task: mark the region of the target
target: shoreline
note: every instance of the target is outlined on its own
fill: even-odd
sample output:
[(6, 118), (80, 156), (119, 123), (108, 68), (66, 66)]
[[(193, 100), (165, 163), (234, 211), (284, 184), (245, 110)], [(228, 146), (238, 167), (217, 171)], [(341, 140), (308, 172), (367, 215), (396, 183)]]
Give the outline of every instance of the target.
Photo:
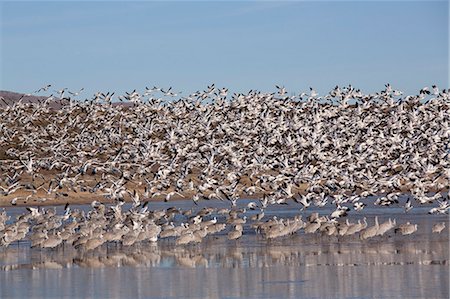
[[(22, 199), (17, 200), (17, 204), (13, 205), (11, 204), (11, 200), (16, 196), (24, 197), (25, 194), (2, 197), (0, 199), (0, 208), (16, 207), (56, 206), (64, 205), (68, 203), (71, 205), (76, 205), (91, 204), (94, 200), (105, 204), (109, 203), (113, 204), (117, 202), (99, 194), (84, 192), (70, 192), (67, 197), (51, 198), (47, 198), (46, 200), (42, 200), (43, 197), (37, 197), (31, 198), (26, 202)], [(177, 194), (172, 197), (169, 201), (192, 200), (193, 192), (186, 192), (181, 196)], [(165, 201), (165, 195), (159, 195), (152, 198), (141, 198), (141, 204), (147, 202), (161, 202)], [(251, 195), (246, 195), (240, 198), (251, 199), (258, 199), (263, 197), (265, 193), (256, 193)], [(214, 199), (201, 199), (198, 201), (219, 201), (219, 199), (212, 198)], [(131, 197), (126, 196), (124, 201), (128, 203), (132, 202)]]
[[(57, 197), (53, 194), (48, 195), (47, 192), (39, 191), (34, 194), (30, 194), (31, 191), (21, 190), (6, 196), (0, 196), (0, 208), (19, 207), (30, 207), (53, 206), (57, 206), (64, 205), (68, 203), (71, 205), (90, 205), (94, 200), (106, 204), (110, 203), (113, 204), (117, 202), (104, 196), (100, 193), (82, 192), (66, 191), (64, 190), (59, 193), (64, 194), (68, 196), (61, 195)], [(181, 196), (178, 194), (173, 195), (169, 201), (191, 200), (195, 193), (196, 192), (184, 192)], [(157, 196), (148, 198), (142, 197), (140, 198), (141, 204), (147, 202), (160, 202), (165, 201), (165, 195), (159, 195)], [(251, 195), (243, 193), (239, 194), (241, 199), (261, 199), (264, 195), (269, 193), (257, 192)], [(293, 192), (299, 194), (305, 195), (307, 192), (308, 184), (303, 184), (300, 188), (294, 189)], [(398, 191), (404, 194), (410, 193), (411, 186), (407, 185), (403, 185)], [(126, 203), (132, 202), (131, 197), (127, 195), (123, 198)], [(143, 188), (133, 188), (130, 190), (136, 190), (141, 194), (145, 193)], [(198, 201), (219, 201), (220, 199), (214, 198), (209, 199), (201, 199)], [(11, 205), (11, 200), (19, 196), (15, 205)], [(446, 189), (437, 192), (449, 192), (448, 186)], [(364, 190), (360, 190), (354, 194), (359, 194)], [(286, 202), (294, 201), (291, 197)], [(26, 197), (31, 195), (31, 197), (26, 201)], [(430, 191), (432, 194), (438, 191)], [(383, 192), (378, 195), (384, 194)], [(212, 192), (207, 193), (211, 194)]]

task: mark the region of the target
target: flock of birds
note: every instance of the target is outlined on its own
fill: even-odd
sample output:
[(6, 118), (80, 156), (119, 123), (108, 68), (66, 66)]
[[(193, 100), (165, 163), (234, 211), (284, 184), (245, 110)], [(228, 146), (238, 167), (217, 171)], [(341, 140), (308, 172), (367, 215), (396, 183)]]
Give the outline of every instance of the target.
[[(130, 209), (126, 211), (122, 210), (122, 202), (108, 208), (103, 204), (93, 201), (91, 210), (86, 213), (82, 210), (76, 209), (72, 211), (67, 204), (64, 215), (58, 215), (55, 208), (49, 209), (27, 208), (29, 213), (21, 214), (11, 223), (6, 223), (10, 218), (4, 210), (0, 215), (0, 230), (3, 236), (0, 240), (0, 246), (5, 246), (27, 239), (31, 242), (31, 247), (46, 248), (53, 248), (62, 246), (66, 244), (85, 251), (93, 250), (106, 243), (117, 244), (126, 247), (150, 242), (154, 243), (162, 239), (175, 239), (175, 245), (195, 244), (202, 242), (207, 236), (217, 234), (230, 227), (227, 234), (228, 240), (236, 240), (242, 237), (244, 224), (247, 223), (246, 209), (235, 210), (224, 208), (203, 208), (194, 214), (192, 209), (182, 211), (174, 207), (166, 209), (150, 211), (145, 208), (140, 210)], [(389, 219), (380, 224), (376, 215), (374, 225), (369, 226), (365, 217), (355, 223), (348, 220), (341, 221), (325, 216), (320, 216), (318, 212), (313, 212), (304, 221), (301, 215), (297, 215), (292, 218), (280, 219), (275, 216), (262, 222), (260, 214), (256, 214), (249, 219), (250, 223), (249, 227), (266, 239), (271, 240), (285, 236), (292, 235), (301, 231), (305, 234), (312, 234), (317, 233), (323, 236), (335, 237), (339, 239), (346, 238), (351, 238), (356, 235), (363, 240), (385, 235), (392, 230), (397, 234), (410, 235), (417, 231), (419, 225), (408, 222), (397, 225), (396, 220)], [(440, 233), (446, 228), (445, 221), (434, 224), (432, 228), (432, 233)], [(181, 220), (180, 225), (174, 225)]]
[[(118, 97), (122, 103), (115, 102), (114, 93), (97, 93), (93, 98), (82, 101), (74, 99), (82, 92), (57, 91), (58, 97), (50, 96), (46, 100), (33, 103), (9, 102), (2, 98), (6, 105), (0, 108), (0, 198), (7, 199), (11, 205), (63, 204), (79, 197), (92, 198), (92, 211), (72, 210), (68, 204), (63, 215), (57, 215), (56, 210), (31, 208), (12, 223), (4, 210), (0, 217), (0, 245), (6, 246), (14, 242), (28, 238), (33, 246), (52, 248), (64, 243), (90, 250), (110, 241), (126, 246), (145, 241), (155, 242), (161, 238), (176, 237), (176, 244), (198, 243), (207, 236), (230, 228), (227, 235), (230, 240), (242, 237), (248, 219), (251, 227), (269, 240), (301, 231), (308, 233), (320, 232), (329, 236), (348, 236), (358, 234), (362, 240), (386, 234), (390, 230), (406, 235), (417, 231), (417, 225), (409, 222), (397, 225), (394, 219), (368, 226), (365, 217), (352, 224), (345, 218), (350, 212), (359, 213), (369, 203), (386, 207), (399, 207), (399, 198), (406, 195), (405, 214), (418, 205), (430, 206), (429, 214), (447, 214), (449, 209), (449, 131), (450, 90), (422, 88), (418, 95), (405, 96), (387, 84), (382, 92), (365, 94), (351, 86), (335, 89), (321, 97), (313, 90), (290, 96), (284, 87), (277, 86), (277, 92), (265, 93), (251, 90), (246, 94), (229, 94), (226, 88), (217, 88), (213, 85), (182, 98), (170, 89), (148, 88), (142, 93), (134, 91)], [(162, 211), (149, 211), (149, 203), (156, 198), (167, 200), (184, 197), (192, 199), (195, 204), (202, 200), (229, 201), (230, 209), (203, 208), (192, 216), (193, 210), (181, 211), (175, 208)], [(269, 206), (281, 204), (300, 211), (291, 219), (264, 216)], [(321, 208), (331, 204), (335, 209), (328, 215), (313, 213), (304, 221), (300, 213), (312, 206)], [(239, 198), (258, 198), (249, 203), (246, 209), (236, 208)], [(433, 225), (433, 232), (441, 232), (445, 227), (445, 221)], [(60, 109), (52, 108), (51, 103), (56, 100), (67, 102)], [(133, 203), (128, 211), (121, 210), (125, 200)], [(249, 219), (245, 214), (249, 209), (259, 211)], [(48, 91), (51, 86), (47, 85), (35, 92)], [(175, 215), (182, 220), (178, 226), (173, 221)]]

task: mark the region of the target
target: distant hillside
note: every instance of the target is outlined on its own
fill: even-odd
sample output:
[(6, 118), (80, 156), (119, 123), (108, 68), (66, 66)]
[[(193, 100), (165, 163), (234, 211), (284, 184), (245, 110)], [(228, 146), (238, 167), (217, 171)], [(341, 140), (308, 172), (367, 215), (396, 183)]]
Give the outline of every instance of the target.
[[(45, 96), (41, 96), (27, 95), (23, 93), (19, 93), (15, 92), (0, 90), (0, 107), (4, 107), (7, 105), (12, 105), (20, 100), (24, 103), (38, 103), (44, 101), (49, 97)], [(63, 105), (63, 101), (55, 97), (55, 98), (56, 99), (51, 102), (50, 107), (57, 109), (61, 108)]]
[[(12, 105), (17, 102), (21, 99), (22, 103), (37, 103), (45, 101), (49, 96), (43, 96), (27, 95), (22, 93), (0, 90), (0, 108), (4, 107), (8, 105)], [(58, 109), (67, 104), (67, 100), (61, 100), (55, 96), (54, 99), (49, 104), (51, 108)], [(129, 102), (112, 102), (112, 106), (122, 106), (129, 107), (134, 106)]]

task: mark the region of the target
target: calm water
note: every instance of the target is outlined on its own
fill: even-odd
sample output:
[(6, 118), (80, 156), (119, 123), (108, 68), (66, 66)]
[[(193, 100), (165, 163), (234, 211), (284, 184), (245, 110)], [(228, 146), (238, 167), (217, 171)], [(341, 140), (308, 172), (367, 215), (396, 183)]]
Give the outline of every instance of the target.
[[(83, 253), (68, 246), (54, 250), (30, 249), (27, 241), (0, 250), (0, 298), (177, 298), (181, 297), (194, 298), (449, 298), (449, 241), (448, 228), (440, 235), (430, 234), (432, 225), (439, 221), (446, 221), (448, 227), (448, 216), (425, 215), (428, 208), (415, 208), (406, 216), (401, 208), (390, 209), (373, 207), (365, 210), (364, 214), (350, 216), (354, 218), (368, 217), (378, 214), (382, 222), (389, 217), (397, 218), (397, 223), (409, 221), (420, 224), (418, 232), (411, 236), (392, 235), (363, 242), (355, 238), (341, 239), (300, 234), (267, 242), (247, 228), (245, 236), (241, 240), (230, 242), (222, 235), (208, 237), (202, 244), (177, 247), (172, 240), (163, 240), (154, 245), (145, 244), (125, 249), (111, 244), (92, 252)], [(289, 206), (282, 206), (272, 212), (288, 216), (293, 213)], [(174, 203), (157, 203), (154, 208), (165, 208)], [(190, 207), (190, 202), (177, 202), (177, 206)], [(18, 208), (8, 210), (13, 215), (23, 211)], [(369, 225), (374, 221), (369, 218)]]

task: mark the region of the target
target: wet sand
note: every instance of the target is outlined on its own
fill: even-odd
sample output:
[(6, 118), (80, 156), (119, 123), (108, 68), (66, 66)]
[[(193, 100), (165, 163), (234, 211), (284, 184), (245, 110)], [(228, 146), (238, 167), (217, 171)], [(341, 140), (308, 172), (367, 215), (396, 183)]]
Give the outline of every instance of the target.
[[(67, 246), (51, 250), (30, 249), (28, 241), (0, 249), (0, 286), (0, 298), (160, 298), (291, 298), (449, 298), (449, 244), (448, 215), (426, 215), (427, 207), (414, 208), (410, 214), (404, 214), (400, 207), (388, 208), (368, 206), (362, 214), (350, 214), (350, 220), (366, 216), (371, 221), (373, 216), (379, 215), (381, 222), (390, 217), (396, 218), (398, 223), (410, 221), (419, 225), (418, 232), (409, 236), (396, 235), (392, 232), (387, 236), (361, 241), (357, 237), (341, 238), (300, 234), (269, 241), (254, 233), (247, 224), (242, 240), (226, 241), (225, 232), (217, 236), (211, 236), (199, 245), (175, 246), (174, 240), (159, 240), (156, 245), (142, 244), (126, 248), (109, 244), (91, 252), (83, 252)], [(290, 217), (294, 212), (287, 206), (277, 206), (267, 212), (269, 216)], [(440, 234), (431, 234), (431, 226), (438, 221), (445, 221), (448, 227)], [(151, 209), (167, 208), (174, 203), (155, 202), (151, 204)], [(175, 204), (181, 208), (194, 207), (192, 201), (182, 200)], [(13, 216), (23, 212), (24, 208), (8, 208), (8, 213)], [(220, 207), (224, 203), (212, 201), (199, 205), (207, 205)], [(249, 202), (244, 200), (238, 204), (244, 206)], [(328, 209), (320, 209), (326, 214)]]

